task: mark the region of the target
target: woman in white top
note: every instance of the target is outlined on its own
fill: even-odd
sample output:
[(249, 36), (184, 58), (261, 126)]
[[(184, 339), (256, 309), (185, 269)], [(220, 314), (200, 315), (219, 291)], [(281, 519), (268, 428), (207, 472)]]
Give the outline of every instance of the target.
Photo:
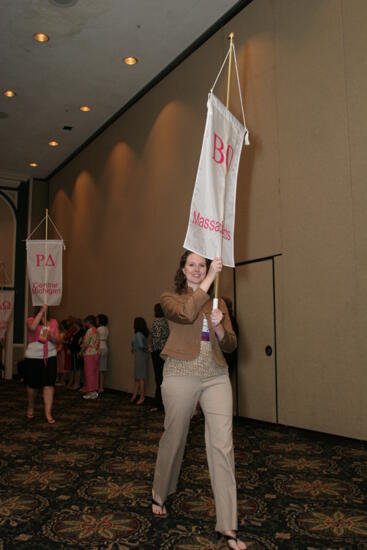
[(109, 331), (107, 327), (108, 323), (108, 317), (104, 314), (97, 314), (97, 330), (99, 335), (100, 341), (100, 350), (101, 356), (99, 368), (99, 393), (102, 393), (104, 390), (104, 374), (107, 370), (108, 354), (108, 341)]

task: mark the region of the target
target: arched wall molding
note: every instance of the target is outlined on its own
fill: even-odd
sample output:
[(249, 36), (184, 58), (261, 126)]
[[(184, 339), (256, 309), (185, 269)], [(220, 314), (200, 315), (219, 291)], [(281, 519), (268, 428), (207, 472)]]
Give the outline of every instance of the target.
[(25, 245), (25, 240), (27, 236), (28, 220), (29, 214), (28, 210), (29, 196), (28, 181), (21, 181), (13, 179), (5, 178), (0, 173), (0, 200), (4, 200), (11, 211), (15, 229), (13, 271), (8, 275), (12, 278), (11, 285), (5, 287), (15, 290), (14, 317), (14, 335), (13, 342), (14, 346), (24, 344), (25, 290), (26, 256)]
[(12, 189), (11, 192), (7, 192), (7, 190), (3, 188), (2, 190), (0, 187), (0, 197), (4, 199), (5, 203), (6, 201), (11, 209), (15, 219), (16, 214), (17, 204), (13, 201), (12, 196), (16, 192)]
[(0, 280), (0, 286), (13, 289), (14, 288), (15, 266), (16, 242), (17, 228), (16, 209), (14, 204), (9, 196), (2, 191), (0, 191), (0, 200), (7, 206), (8, 210), (11, 214), (12, 226), (9, 232), (12, 237), (10, 266), (0, 254), (0, 262), (4, 260), (4, 271), (9, 279), (4, 281)]

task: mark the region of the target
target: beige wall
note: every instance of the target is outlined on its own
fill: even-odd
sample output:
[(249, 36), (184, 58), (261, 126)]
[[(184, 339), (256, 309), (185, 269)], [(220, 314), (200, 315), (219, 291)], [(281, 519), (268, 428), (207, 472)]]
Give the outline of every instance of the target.
[[(111, 364), (107, 377), (107, 386), (128, 391), (133, 387), (133, 363), (130, 351), (133, 318), (141, 314), (151, 324), (153, 307), (163, 289), (171, 284), (184, 238), (206, 115), (206, 98), (227, 49), (227, 34), (233, 29), (252, 147), (245, 150), (241, 163), (238, 185), (236, 229), (236, 261), (242, 261), (282, 253), (276, 264), (277, 298), (279, 417), (280, 423), (367, 439), (365, 389), (367, 385), (366, 353), (367, 313), (367, 240), (364, 222), (367, 207), (364, 177), (367, 167), (363, 147), (367, 130), (365, 99), (367, 86), (365, 44), (367, 33), (367, 3), (363, 0), (256, 0), (145, 96), (51, 180), (51, 214), (67, 243), (64, 274), (65, 292), (60, 315), (106, 312), (111, 320)], [(232, 273), (228, 269), (222, 280), (222, 294), (232, 294)], [(239, 100), (233, 84), (231, 109), (240, 118)], [(216, 88), (217, 95), (224, 101), (225, 79)]]
[(30, 231), (32, 234), (32, 239), (45, 239), (45, 223), (42, 223), (38, 229), (35, 229), (45, 217), (46, 212), (46, 208), (48, 208), (49, 198), (49, 185), (46, 181), (34, 179), (31, 184), (31, 188), (30, 199), (31, 203), (30, 214)]

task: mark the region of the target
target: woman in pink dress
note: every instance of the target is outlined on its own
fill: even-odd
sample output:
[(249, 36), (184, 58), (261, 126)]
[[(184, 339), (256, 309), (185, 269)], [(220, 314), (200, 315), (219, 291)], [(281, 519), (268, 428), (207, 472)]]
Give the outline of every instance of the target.
[(82, 397), (85, 399), (94, 399), (98, 398), (99, 376), (100, 348), (100, 341), (96, 326), (96, 319), (94, 315), (88, 315), (84, 321), (86, 329), (81, 349), (84, 359), (84, 371), (85, 383), (84, 383), (87, 393)]

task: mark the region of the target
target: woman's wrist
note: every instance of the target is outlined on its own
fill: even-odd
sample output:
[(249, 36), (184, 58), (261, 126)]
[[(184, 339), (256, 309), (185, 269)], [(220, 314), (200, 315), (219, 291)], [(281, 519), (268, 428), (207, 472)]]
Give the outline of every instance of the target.
[(209, 289), (213, 282), (215, 277), (210, 277), (212, 276), (207, 275), (200, 285), (200, 287), (198, 287), (205, 291), (203, 292), (208, 292)]
[(214, 329), (216, 335), (219, 341), (222, 341), (224, 337), (225, 333), (224, 328), (221, 322), (220, 322)]

